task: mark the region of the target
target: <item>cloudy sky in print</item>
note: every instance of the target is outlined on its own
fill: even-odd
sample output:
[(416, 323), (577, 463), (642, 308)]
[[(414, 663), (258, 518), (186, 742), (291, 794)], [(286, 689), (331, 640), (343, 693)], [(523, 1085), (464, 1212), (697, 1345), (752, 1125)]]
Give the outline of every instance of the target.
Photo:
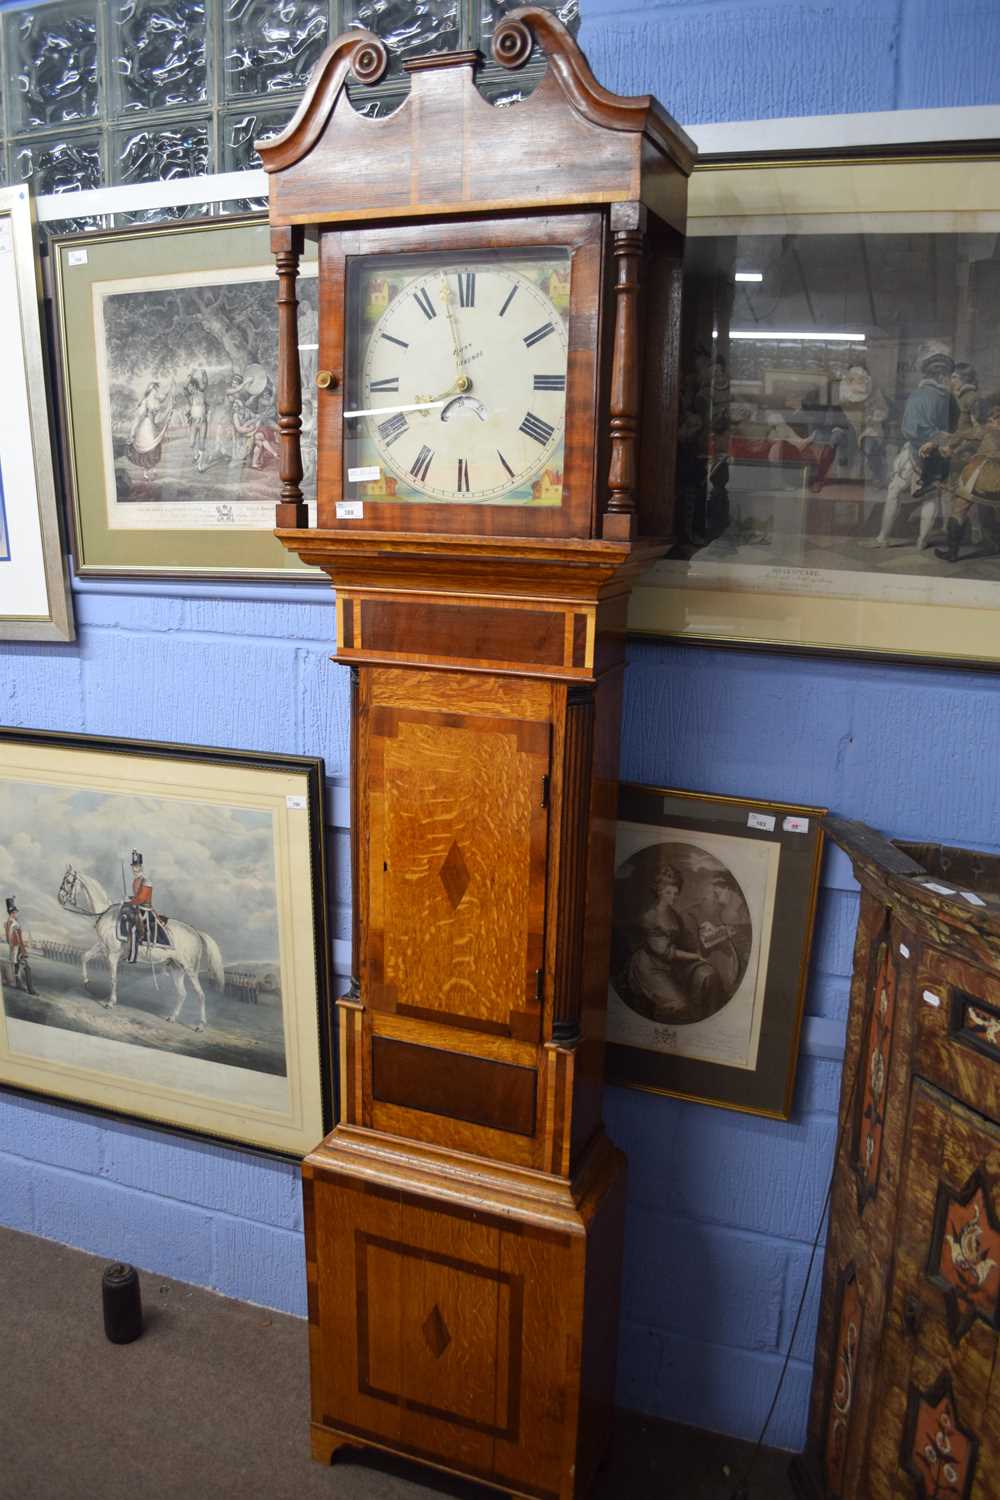
[(56, 894), (68, 863), (99, 880), (111, 902), (122, 899), (122, 865), (129, 883), (132, 847), (142, 851), (157, 910), (207, 932), (219, 943), (225, 963), (279, 958), (272, 813), (189, 800), (80, 789), (0, 778), (0, 898), (16, 894), (23, 924), (30, 931), (82, 942), (89, 935), (86, 919), (67, 913), (58, 905)]

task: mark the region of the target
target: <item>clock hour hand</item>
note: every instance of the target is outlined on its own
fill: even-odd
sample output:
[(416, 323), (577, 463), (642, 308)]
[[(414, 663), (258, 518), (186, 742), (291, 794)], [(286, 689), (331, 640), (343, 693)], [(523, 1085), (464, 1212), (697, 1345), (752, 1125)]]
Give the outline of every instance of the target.
[(438, 406), (454, 395), (463, 394), (471, 389), (472, 383), (468, 376), (463, 374), (458, 376), (451, 386), (436, 396), (420, 395), (415, 396), (415, 402), (424, 407), (434, 407)]

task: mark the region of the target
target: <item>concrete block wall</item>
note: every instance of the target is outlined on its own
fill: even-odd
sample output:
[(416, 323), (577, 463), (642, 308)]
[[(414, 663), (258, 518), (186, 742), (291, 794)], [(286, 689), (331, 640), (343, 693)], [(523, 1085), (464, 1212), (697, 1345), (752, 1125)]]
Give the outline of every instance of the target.
[[(79, 640), (72, 646), (0, 646), (0, 723), (97, 734), (322, 755), (326, 763), (333, 966), (343, 974), (350, 920), (348, 813), (349, 703), (345, 673), (330, 665), (331, 591), (320, 585), (207, 586), (78, 582), (75, 599)], [(305, 1290), (300, 1189), (296, 1170), (286, 1163), (0, 1092), (0, 1222), (290, 1313), (304, 1314)]]
[[(766, 1121), (623, 1090), (607, 1093), (608, 1129), (630, 1155), (631, 1172), (618, 1392), (623, 1406), (751, 1437), (765, 1415), (788, 1343), (825, 1192), (832, 1148), (857, 893), (843, 858), (826, 860), (794, 1117), (789, 1123)], [(1000, 691), (992, 675), (644, 643), (631, 648), (622, 748), (624, 777), (678, 786), (826, 805), (899, 834), (994, 848), (1000, 804)], [(346, 838), (348, 714), (345, 674), (328, 663), (332, 612), (324, 588), (288, 586), (145, 585), (89, 581), (75, 588), (80, 640), (67, 647), (0, 645), (0, 723), (323, 755), (328, 769), (333, 939), (346, 938), (349, 894)], [(583, 43), (601, 80), (626, 93), (652, 89), (683, 122), (996, 102), (1000, 8), (994, 0), (735, 0), (673, 0), (640, 4), (584, 0)], [(291, 1165), (0, 1092), (0, 1222), (287, 1311), (304, 1314), (300, 1199)], [(783, 1395), (767, 1437), (795, 1449), (803, 1438), (816, 1307), (814, 1275)]]

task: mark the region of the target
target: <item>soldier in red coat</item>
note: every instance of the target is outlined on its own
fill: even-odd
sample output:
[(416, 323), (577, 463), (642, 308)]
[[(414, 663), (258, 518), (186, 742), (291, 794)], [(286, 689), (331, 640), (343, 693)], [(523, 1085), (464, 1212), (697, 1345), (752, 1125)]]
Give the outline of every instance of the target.
[(12, 981), (15, 987), (26, 989), (29, 994), (35, 995), (28, 957), (28, 941), (20, 922), (16, 898), (12, 896), (6, 899), (7, 918), (4, 929), (4, 937), (8, 944), (12, 971)]
[(128, 942), (127, 961), (134, 963), (138, 956), (139, 944), (153, 940), (153, 925), (154, 921), (152, 909), (153, 889), (143, 869), (143, 857), (141, 852), (133, 849), (131, 859), (132, 883), (132, 895), (123, 904), (122, 910), (123, 926)]

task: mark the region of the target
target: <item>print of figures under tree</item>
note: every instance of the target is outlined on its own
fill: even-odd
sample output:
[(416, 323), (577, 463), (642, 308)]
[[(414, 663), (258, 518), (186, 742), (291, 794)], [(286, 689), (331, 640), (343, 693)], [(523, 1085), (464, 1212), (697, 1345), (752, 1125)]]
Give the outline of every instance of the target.
[[(101, 416), (108, 490), (108, 523), (115, 529), (202, 525), (272, 526), (278, 455), (276, 400), (277, 358), (277, 306), (274, 274), (268, 269), (248, 268), (226, 272), (139, 278), (95, 285), (95, 305)], [(315, 364), (316, 278), (305, 274), (300, 282), (300, 336), (303, 342), (303, 449), (307, 471), (304, 484), (308, 500), (314, 485), (311, 365)]]
[[(0, 779), (0, 825), (4, 830), (0, 879), (15, 892), (23, 950), (3, 966), (3, 1009), (7, 1020), (154, 1051), (281, 1077), (286, 1070), (271, 814), (258, 809)], [(153, 1075), (171, 1076), (167, 1060)], [(28, 984), (21, 982), (26, 960), (30, 961)]]

